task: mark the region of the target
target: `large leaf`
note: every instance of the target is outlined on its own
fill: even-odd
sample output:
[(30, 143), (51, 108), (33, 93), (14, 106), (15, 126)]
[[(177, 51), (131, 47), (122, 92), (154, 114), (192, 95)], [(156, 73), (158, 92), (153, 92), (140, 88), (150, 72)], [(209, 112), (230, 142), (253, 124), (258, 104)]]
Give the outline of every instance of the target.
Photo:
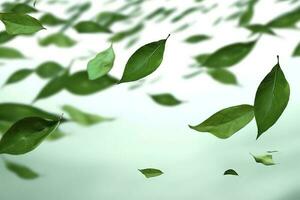
[(181, 101), (176, 98), (171, 94), (158, 94), (156, 95), (151, 95), (151, 98), (157, 103), (164, 106), (174, 106), (179, 105), (183, 102)]
[(64, 48), (73, 47), (76, 43), (77, 42), (68, 36), (61, 33), (56, 33), (48, 36), (47, 37), (40, 40), (39, 39), (39, 43), (41, 46), (45, 46), (54, 45), (58, 47)]
[(114, 85), (118, 82), (118, 80), (108, 75), (102, 76), (102, 77), (95, 80), (89, 80), (88, 75), (85, 71), (80, 71), (70, 76), (66, 81), (66, 89), (70, 92), (77, 95), (89, 95), (106, 89)]
[(139, 169), (140, 172), (147, 178), (151, 178), (159, 176), (163, 174), (163, 172), (161, 170), (152, 168), (149, 168), (145, 169)]
[(9, 34), (15, 35), (22, 34), (32, 34), (43, 29), (45, 29), (40, 22), (36, 19), (26, 14), (8, 13), (0, 13), (0, 20), (4, 23), (6, 30)]
[(26, 166), (20, 164), (5, 160), (5, 167), (10, 171), (19, 177), (23, 179), (25, 179), (30, 180), (35, 179), (39, 177), (39, 174), (38, 174), (34, 171)]
[(111, 46), (107, 49), (97, 54), (96, 57), (89, 61), (87, 65), (87, 69), (88, 75), (90, 80), (94, 80), (103, 76), (107, 74), (112, 69), (114, 62), (115, 58), (115, 54), (112, 46)]
[(249, 54), (255, 45), (257, 41), (250, 41), (252, 42), (242, 43), (235, 43), (224, 47), (219, 49), (210, 55), (204, 63), (203, 65), (207, 67), (216, 68), (229, 67), (239, 63), (241, 61)]
[(71, 120), (80, 124), (83, 125), (87, 126), (92, 125), (106, 121), (110, 121), (113, 119), (111, 118), (106, 118), (98, 115), (85, 112), (82, 111), (72, 106), (68, 105), (65, 105), (62, 107), (65, 112), (67, 112), (70, 117)]
[(203, 122), (198, 125), (194, 126), (190, 126), (190, 128), (200, 132), (208, 132), (214, 135), (219, 138), (224, 139), (231, 137), (231, 136), (244, 127), (252, 120), (254, 116), (253, 107), (250, 105), (237, 105), (239, 106), (230, 107), (222, 110), (216, 113)]
[(111, 33), (111, 31), (106, 27), (102, 26), (95, 22), (91, 21), (84, 21), (77, 23), (74, 27), (77, 32), (80, 33), (97, 33), (101, 32), (106, 33)]
[(16, 83), (21, 81), (25, 79), (34, 72), (30, 69), (22, 69), (20, 70), (19, 70), (15, 72), (9, 77), (5, 83), (5, 85)]
[(279, 62), (278, 58), (278, 63), (274, 66), (270, 73), (266, 76), (260, 84), (257, 90), (255, 98), (254, 109), (255, 117), (258, 129), (258, 133), (257, 138), (258, 138), (266, 131), (272, 126), (274, 125), (281, 115), (285, 109), (288, 103), (290, 94), (290, 88), (288, 83), (281, 68)]
[(0, 47), (0, 59), (19, 59), (24, 58), (24, 55), (19, 51), (13, 48), (5, 47)]
[(27, 153), (33, 150), (52, 132), (57, 128), (60, 122), (59, 120), (51, 121), (53, 120), (48, 120), (38, 117), (27, 117), (29, 118), (24, 118), (14, 123), (6, 132), (3, 136), (0, 141), (0, 154), (7, 154), (18, 155)]
[(152, 73), (159, 67), (163, 60), (163, 57), (165, 49), (165, 45), (168, 38), (167, 39), (159, 40), (160, 41), (150, 43), (143, 46), (136, 51), (129, 59), (125, 67), (125, 69), (122, 77), (119, 83), (135, 81), (145, 77)]

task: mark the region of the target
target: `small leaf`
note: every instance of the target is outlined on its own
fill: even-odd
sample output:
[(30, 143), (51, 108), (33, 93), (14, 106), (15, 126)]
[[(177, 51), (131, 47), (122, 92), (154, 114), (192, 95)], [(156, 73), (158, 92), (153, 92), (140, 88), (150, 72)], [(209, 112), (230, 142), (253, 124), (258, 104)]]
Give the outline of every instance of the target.
[(222, 69), (217, 69), (209, 70), (208, 73), (213, 79), (221, 83), (226, 84), (233, 85), (237, 85), (238, 83), (238, 82), (234, 74), (231, 72), (225, 69), (220, 68)]
[(114, 12), (106, 11), (98, 14), (96, 18), (97, 23), (104, 27), (109, 27), (113, 25), (114, 23), (128, 19), (128, 16), (120, 13)]
[(5, 47), (0, 47), (0, 59), (19, 59), (24, 58), (24, 55), (20, 52), (17, 50), (13, 48)]
[(48, 141), (56, 141), (66, 136), (67, 135), (58, 128), (55, 130), (49, 135), (48, 136), (46, 139)]
[(31, 180), (34, 179), (38, 178), (39, 176), (36, 172), (26, 166), (9, 161), (6, 161), (5, 159), (5, 165), (8, 170), (12, 172), (19, 177), (23, 179)]
[(36, 117), (29, 117), (20, 120), (13, 124), (6, 132), (3, 136), (0, 141), (0, 154), (7, 154), (18, 155), (27, 153), (33, 150), (52, 132), (58, 127), (60, 121), (56, 121), (48, 120), (42, 118)]
[(228, 175), (239, 176), (237, 172), (236, 171), (232, 169), (229, 169), (225, 171), (224, 174), (224, 175)]
[(181, 104), (183, 102), (179, 100), (174, 97), (173, 95), (169, 94), (158, 94), (156, 95), (151, 95), (151, 98), (157, 103), (161, 105), (168, 106), (176, 106)]
[(66, 21), (66, 20), (59, 18), (55, 16), (50, 13), (48, 13), (44, 14), (40, 19), (40, 22), (45, 25), (52, 26), (61, 25), (67, 22)]
[(115, 58), (115, 54), (112, 46), (111, 46), (107, 49), (97, 54), (96, 57), (89, 61), (87, 65), (87, 69), (88, 75), (90, 80), (94, 80), (103, 76), (107, 74), (112, 69), (114, 62)]
[(296, 24), (300, 21), (300, 7), (297, 7), (297, 8), (284, 14), (279, 16), (272, 20), (267, 24), (269, 27), (276, 28), (295, 28)]
[(145, 169), (139, 169), (140, 172), (147, 178), (151, 178), (159, 176), (163, 174), (163, 172), (161, 170), (152, 168), (149, 168)]
[(51, 78), (57, 76), (64, 68), (59, 64), (55, 62), (51, 61), (48, 61), (41, 64), (37, 67), (36, 72), (41, 78)]
[(298, 44), (294, 50), (293, 53), (293, 57), (297, 57), (300, 56), (300, 43), (298, 43)]
[(201, 35), (202, 34), (198, 35), (194, 35), (189, 37), (185, 40), (187, 43), (198, 43), (209, 39), (212, 37), (205, 35)]
[(218, 68), (229, 67), (239, 63), (242, 60), (249, 54), (255, 45), (257, 41), (251, 41), (253, 42), (241, 43), (237, 43), (229, 45), (219, 49), (210, 55), (207, 59), (203, 65), (207, 67), (214, 68)]
[(142, 24), (137, 24), (137, 25), (127, 30), (118, 32), (113, 35), (109, 40), (109, 41), (114, 42), (112, 43), (118, 42), (126, 38), (127, 37), (131, 36), (137, 33), (143, 29), (144, 27), (144, 25)]
[(72, 121), (76, 122), (79, 124), (87, 126), (92, 125), (106, 121), (110, 121), (113, 119), (111, 118), (107, 118), (97, 115), (81, 111), (76, 108), (72, 106), (66, 105), (65, 105), (62, 107), (65, 112), (67, 112), (70, 117)]
[(165, 45), (168, 38), (159, 41), (150, 43), (143, 46), (136, 51), (129, 59), (125, 67), (125, 69), (122, 77), (119, 83), (135, 81), (145, 77), (152, 73), (159, 67), (162, 62), (165, 49)]
[(30, 69), (22, 69), (20, 70), (19, 70), (15, 72), (9, 77), (5, 83), (5, 85), (16, 83), (21, 81), (25, 79), (30, 75), (31, 75), (33, 71)]
[(200, 132), (208, 132), (214, 135), (219, 138), (224, 139), (231, 137), (234, 134), (244, 127), (249, 123), (250, 123), (254, 116), (253, 109), (254, 108), (250, 105), (237, 105), (239, 106), (230, 107), (222, 110), (216, 113), (203, 122), (196, 126), (190, 126), (190, 128)]
[(30, 6), (25, 3), (18, 3), (20, 4), (16, 4), (11, 10), (12, 13), (19, 13), (23, 14), (30, 13), (34, 13), (38, 11), (34, 8)]
[(7, 33), (12, 35), (25, 34), (32, 34), (39, 31), (43, 29), (45, 29), (40, 22), (36, 19), (26, 14), (5, 13), (4, 13), (0, 13), (0, 19), (3, 23), (5, 26)]
[(266, 131), (275, 124), (277, 120), (278, 120), (285, 109), (288, 103), (290, 94), (290, 89), (289, 84), (286, 79), (282, 70), (279, 63), (279, 56), (278, 59), (278, 63), (274, 66), (272, 70), (263, 80), (260, 84), (257, 90), (255, 98), (254, 109), (255, 117), (258, 129), (258, 133), (257, 138), (258, 138)]
[(262, 155), (256, 156), (252, 155), (256, 162), (259, 163), (260, 163), (267, 166), (275, 165), (274, 160), (273, 162), (273, 158), (271, 154), (266, 154), (268, 155)]
[(97, 33), (101, 32), (106, 33), (111, 33), (111, 31), (107, 28), (100, 25), (95, 22), (91, 21), (84, 21), (77, 23), (74, 27), (77, 32), (80, 33)]
[(118, 82), (118, 80), (108, 75), (102, 76), (102, 77), (95, 80), (89, 80), (88, 75), (85, 71), (80, 71), (70, 76), (66, 81), (66, 89), (70, 92), (77, 95), (89, 95), (106, 89), (114, 85)]
[(252, 24), (254, 25), (249, 25), (244, 28), (247, 28), (250, 32), (251, 30), (252, 34), (263, 34), (276, 35), (274, 31), (269, 27), (266, 25), (256, 24)]
[(50, 35), (38, 41), (41, 46), (45, 46), (54, 45), (58, 47), (64, 48), (73, 47), (76, 43), (76, 41), (72, 39), (68, 36), (63, 34), (64, 33), (57, 33)]

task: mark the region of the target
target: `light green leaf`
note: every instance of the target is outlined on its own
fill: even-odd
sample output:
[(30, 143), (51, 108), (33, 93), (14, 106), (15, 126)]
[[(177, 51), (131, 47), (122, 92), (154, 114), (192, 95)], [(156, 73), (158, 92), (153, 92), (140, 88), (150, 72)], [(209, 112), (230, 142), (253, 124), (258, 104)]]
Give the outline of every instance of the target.
[(8, 13), (0, 13), (0, 19), (3, 23), (5, 26), (7, 33), (12, 35), (25, 34), (32, 34), (39, 31), (43, 29), (45, 29), (40, 22), (36, 19), (26, 14)]
[(42, 78), (51, 78), (56, 76), (60, 73), (61, 73), (64, 68), (59, 64), (56, 62), (51, 61), (47, 61), (39, 65), (36, 69), (36, 73)]
[(38, 41), (41, 46), (45, 46), (54, 45), (58, 47), (65, 48), (73, 47), (76, 43), (76, 41), (72, 39), (68, 36), (63, 34), (64, 33), (57, 33), (50, 35)]
[(34, 171), (26, 166), (20, 164), (5, 160), (5, 167), (10, 171), (16, 175), (20, 178), (30, 180), (35, 179), (39, 177), (39, 174), (38, 174)]
[(7, 154), (18, 155), (27, 153), (33, 150), (52, 132), (57, 128), (60, 122), (59, 120), (51, 121), (53, 120), (48, 120), (38, 117), (27, 117), (29, 118), (24, 118), (16, 122), (10, 127), (3, 136), (0, 141), (0, 154)]
[(40, 22), (45, 25), (52, 26), (61, 25), (67, 22), (66, 21), (66, 20), (59, 18), (50, 13), (48, 13), (44, 14), (40, 19)]
[(114, 43), (117, 42), (118, 42), (124, 39), (137, 33), (143, 29), (144, 27), (144, 25), (142, 24), (137, 24), (137, 25), (127, 30), (118, 32), (113, 35), (109, 40)]
[(237, 172), (236, 171), (232, 169), (229, 169), (225, 171), (224, 174), (224, 175), (228, 175), (239, 176)]
[(190, 126), (190, 128), (200, 132), (208, 132), (214, 135), (219, 138), (224, 139), (228, 138), (230, 137), (248, 124), (252, 120), (254, 116), (253, 107), (250, 105), (237, 105), (239, 106), (230, 107), (222, 110), (216, 113), (203, 122), (198, 125), (194, 126)]
[(7, 85), (19, 82), (25, 79), (33, 73), (34, 72), (30, 69), (23, 69), (19, 70), (15, 72), (9, 77), (5, 83), (5, 85)]
[(87, 65), (87, 69), (88, 75), (90, 80), (94, 80), (99, 78), (109, 73), (113, 66), (115, 58), (115, 54), (112, 45), (107, 49), (97, 54), (96, 57), (89, 61)]
[(161, 170), (152, 168), (149, 168), (145, 169), (139, 169), (140, 172), (147, 178), (151, 178), (159, 176), (163, 174), (163, 172)]
[(201, 67), (211, 55), (210, 53), (206, 53), (204, 54), (200, 54), (195, 57), (195, 61), (196, 60), (198, 64), (200, 64)]
[(198, 34), (200, 35), (195, 35), (188, 37), (185, 41), (188, 43), (197, 43), (207, 40), (211, 38), (210, 36), (206, 35)]
[(107, 33), (111, 33), (111, 31), (106, 27), (104, 27), (95, 22), (91, 21), (84, 21), (77, 23), (74, 27), (77, 32), (80, 33), (100, 33), (98, 32)]
[(56, 141), (66, 136), (67, 135), (58, 128), (55, 130), (49, 135), (48, 136), (46, 139), (48, 141)]
[(183, 102), (181, 101), (176, 98), (171, 94), (158, 94), (156, 95), (151, 95), (151, 98), (157, 103), (164, 106), (176, 106), (181, 104)]
[(269, 26), (260, 24), (252, 24), (254, 25), (249, 25), (244, 28), (247, 28), (250, 32), (251, 30), (252, 34), (263, 34), (276, 35), (275, 33)]
[(279, 56), (278, 58), (278, 63), (274, 66), (272, 70), (263, 80), (260, 84), (257, 90), (255, 98), (254, 109), (255, 117), (258, 129), (258, 133), (257, 138), (258, 138), (266, 131), (275, 124), (285, 109), (288, 103), (290, 94), (290, 88), (288, 83), (280, 66), (279, 61)]
[(17, 4), (16, 5), (12, 7), (11, 12), (14, 13), (19, 13), (23, 14), (30, 13), (34, 13), (38, 11), (34, 8), (30, 6), (25, 3), (19, 3)]
[(268, 155), (262, 155), (256, 156), (252, 155), (253, 157), (257, 163), (260, 163), (267, 166), (275, 165), (275, 164), (273, 160), (273, 156), (270, 154), (266, 154)]
[(233, 85), (237, 85), (238, 83), (238, 82), (234, 74), (231, 72), (225, 69), (219, 68), (221, 69), (213, 69), (208, 71), (208, 74), (215, 80), (221, 83), (226, 84)]
[(1, 33), (0, 31), (0, 44), (3, 44), (10, 41), (16, 37), (13, 35), (8, 34), (6, 31), (2, 31)]
[(129, 59), (125, 67), (122, 78), (121, 77), (120, 83), (127, 82), (135, 81), (145, 77), (152, 73), (159, 67), (163, 60), (163, 57), (165, 49), (165, 45), (168, 38), (167, 39), (159, 40), (160, 41), (150, 43), (143, 46), (136, 51)]
[(5, 47), (0, 47), (0, 59), (19, 59), (24, 58), (24, 55), (19, 51), (13, 48)]

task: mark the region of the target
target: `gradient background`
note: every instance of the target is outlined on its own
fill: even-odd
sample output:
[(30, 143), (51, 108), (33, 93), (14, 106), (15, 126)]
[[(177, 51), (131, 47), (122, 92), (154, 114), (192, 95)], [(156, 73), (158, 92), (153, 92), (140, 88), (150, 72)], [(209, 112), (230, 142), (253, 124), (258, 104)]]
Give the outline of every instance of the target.
[[(299, 41), (299, 33), (295, 30), (274, 30), (281, 37), (263, 36), (248, 57), (242, 62), (230, 69), (238, 78), (240, 86), (225, 86), (213, 80), (205, 74), (186, 80), (181, 77), (195, 70), (188, 65), (193, 64), (192, 56), (202, 53), (206, 53), (231, 43), (248, 41), (249, 32), (237, 26), (235, 21), (223, 22), (216, 26), (211, 26), (218, 17), (226, 17), (237, 10), (229, 6), (235, 1), (229, 0), (209, 0), (203, 4), (208, 6), (218, 2), (218, 8), (205, 15), (196, 13), (175, 24), (170, 23), (170, 18), (161, 23), (148, 22), (140, 35), (140, 39), (133, 47), (126, 49), (127, 41), (115, 44), (116, 62), (111, 74), (120, 78), (127, 60), (137, 48), (147, 43), (165, 38), (171, 32), (167, 45), (163, 63), (156, 72), (147, 77), (148, 82), (160, 78), (152, 84), (148, 83), (136, 90), (127, 90), (132, 84), (121, 84), (103, 92), (88, 96), (75, 96), (64, 91), (53, 97), (33, 104), (48, 111), (62, 113), (61, 106), (67, 104), (92, 113), (116, 118), (115, 121), (100, 124), (90, 127), (85, 127), (72, 123), (61, 125), (62, 130), (68, 133), (67, 137), (54, 142), (45, 142), (34, 151), (22, 156), (6, 156), (7, 159), (26, 165), (40, 173), (41, 177), (32, 181), (22, 180), (6, 170), (3, 163), (0, 163), (0, 200), (18, 200), (22, 199), (35, 200), (118, 200), (122, 199), (131, 200), (234, 200), (300, 200), (300, 174), (299, 121), (300, 83), (299, 78), (300, 68), (300, 58), (291, 58), (292, 51)], [(255, 93), (260, 82), (276, 63), (276, 55), (280, 55), (281, 66), (291, 87), (291, 95), (289, 105), (278, 122), (256, 142), (257, 129), (254, 121), (230, 138), (223, 141), (207, 133), (199, 133), (188, 128), (188, 124), (198, 124), (220, 109), (244, 103), (253, 104)], [(104, 50), (110, 45), (105, 34), (77, 34), (73, 29), (66, 33), (80, 42), (72, 49), (62, 49), (51, 46), (46, 48), (39, 47), (36, 39), (44, 37), (57, 30), (50, 27), (45, 31), (38, 32), (35, 38), (20, 37), (6, 45), (17, 48), (27, 56), (26, 60), (7, 62), (7, 65), (0, 67), (0, 84), (4, 83), (8, 76), (18, 69), (35, 67), (40, 63), (47, 60), (54, 60), (66, 66), (75, 57), (88, 55), (90, 50), (97, 52)], [(5, 87), (0, 92), (0, 102), (17, 102), (29, 104), (46, 82), (33, 75), (21, 83)], [(285, 3), (276, 3), (272, 0), (260, 0), (256, 7), (252, 23), (265, 23), (282, 13), (296, 7)], [(146, 14), (163, 5), (170, 7), (177, 7), (177, 13), (195, 4), (192, 0), (174, 0), (170, 1), (150, 0), (143, 4), (142, 12)], [(153, 102), (147, 94), (166, 93), (173, 94), (186, 103), (176, 107), (163, 107)], [(93, 7), (80, 18), (86, 20), (105, 10), (115, 10), (125, 3), (120, 0), (104, 5), (103, 1), (93, 0)], [(255, 162), (249, 153), (262, 154), (269, 150), (279, 150), (274, 156), (276, 166), (264, 166)], [(194, 45), (187, 44), (182, 41), (192, 34), (207, 34), (213, 36), (212, 40)], [(36, 7), (43, 11), (48, 11), (65, 18), (64, 6), (58, 4), (51, 7), (41, 1)], [(150, 167), (161, 169), (166, 174), (152, 179), (145, 179), (138, 169)], [(112, 27), (114, 31), (122, 30), (130, 27), (141, 19), (137, 17), (125, 23), (119, 23)], [(230, 168), (236, 169), (240, 177), (222, 176), (223, 172)], [(73, 68), (73, 72), (86, 68), (86, 61), (77, 61)], [(189, 29), (178, 33), (172, 31), (185, 23), (193, 23)], [(72, 0), (71, 4), (77, 3)]]

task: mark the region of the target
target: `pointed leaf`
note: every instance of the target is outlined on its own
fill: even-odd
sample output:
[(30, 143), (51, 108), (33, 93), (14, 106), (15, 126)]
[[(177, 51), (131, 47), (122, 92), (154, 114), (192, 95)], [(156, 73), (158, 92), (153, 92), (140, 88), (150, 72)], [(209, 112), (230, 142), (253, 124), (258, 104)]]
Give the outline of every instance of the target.
[(68, 36), (63, 34), (64, 33), (57, 33), (50, 35), (38, 41), (41, 46), (45, 46), (54, 45), (58, 47), (64, 48), (73, 47), (76, 43), (76, 41), (72, 39)]
[(206, 40), (211, 39), (211, 37), (207, 35), (203, 35), (199, 34), (201, 35), (195, 35), (188, 37), (185, 41), (188, 43), (198, 43)]
[(145, 169), (139, 169), (140, 172), (147, 178), (151, 178), (159, 176), (163, 174), (163, 172), (161, 170), (152, 168), (149, 168)]
[(74, 27), (77, 32), (80, 33), (100, 33), (98, 32), (107, 33), (111, 33), (111, 31), (106, 27), (104, 27), (100, 25), (95, 22), (91, 21), (83, 21), (78, 23), (74, 26)]
[(237, 85), (238, 83), (238, 82), (234, 74), (231, 72), (225, 69), (219, 68), (221, 69), (217, 69), (209, 70), (208, 73), (213, 79), (221, 83), (226, 84)]
[(55, 62), (51, 61), (48, 61), (41, 64), (37, 67), (36, 72), (41, 78), (51, 78), (56, 76), (60, 73), (61, 73), (64, 68), (59, 64)]
[(24, 58), (24, 55), (20, 52), (17, 50), (13, 48), (5, 47), (0, 47), (0, 59), (19, 59)]
[(157, 103), (164, 106), (176, 106), (181, 104), (183, 102), (177, 99), (171, 94), (158, 94), (156, 95), (151, 95), (151, 98)]
[(67, 22), (66, 21), (66, 20), (59, 18), (50, 13), (48, 13), (44, 14), (40, 19), (40, 22), (45, 25), (52, 26), (61, 25)]
[(9, 77), (5, 83), (5, 85), (16, 83), (25, 79), (30, 75), (31, 75), (33, 71), (30, 69), (23, 69), (19, 70), (15, 72)]

